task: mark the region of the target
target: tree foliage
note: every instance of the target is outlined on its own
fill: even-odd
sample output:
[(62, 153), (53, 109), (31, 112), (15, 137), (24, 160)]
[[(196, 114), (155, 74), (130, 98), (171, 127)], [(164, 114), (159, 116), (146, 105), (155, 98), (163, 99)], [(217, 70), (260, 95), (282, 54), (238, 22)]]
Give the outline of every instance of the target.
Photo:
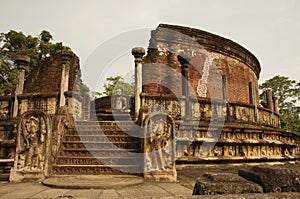
[(111, 96), (114, 94), (116, 89), (120, 89), (122, 90), (122, 94), (126, 96), (133, 96), (134, 94), (134, 84), (132, 83), (125, 82), (123, 78), (121, 76), (117, 76), (115, 77), (110, 77), (106, 78), (106, 84), (105, 82), (104, 87), (105, 91), (102, 93), (98, 93), (98, 95), (102, 95)]
[(31, 59), (29, 66), (26, 69), (26, 75), (36, 63), (41, 60), (55, 52), (62, 50), (69, 49), (69, 47), (65, 46), (60, 42), (56, 43), (52, 43), (51, 41), (53, 38), (49, 31), (44, 30), (37, 36), (25, 35), (24, 33), (11, 30), (6, 33), (0, 33), (0, 91), (0, 95), (4, 94), (6, 91), (13, 92), (14, 89), (17, 82), (17, 69), (14, 63), (15, 55), (28, 55)]
[[(300, 135), (300, 108), (299, 104), (300, 100), (300, 83), (283, 76), (276, 76), (264, 82), (264, 83), (259, 86), (259, 88), (263, 91), (270, 89), (273, 91), (274, 96), (278, 98), (279, 101), (280, 113), (281, 126), (283, 129), (299, 133)], [(264, 99), (264, 95), (262, 93), (259, 98)]]
[(86, 97), (90, 97), (90, 91), (89, 87), (85, 84), (82, 84), (80, 91), (81, 96)]

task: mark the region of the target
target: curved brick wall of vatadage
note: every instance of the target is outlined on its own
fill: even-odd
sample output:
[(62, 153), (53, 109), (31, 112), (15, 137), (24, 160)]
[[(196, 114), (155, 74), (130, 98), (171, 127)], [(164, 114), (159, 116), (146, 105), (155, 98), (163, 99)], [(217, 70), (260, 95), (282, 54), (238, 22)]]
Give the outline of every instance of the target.
[[(206, 98), (223, 99), (224, 95), (224, 90), (226, 90), (227, 100), (233, 102), (250, 103), (249, 83), (252, 82), (257, 104), (259, 103), (258, 98), (258, 81), (260, 70), (260, 64), (253, 54), (238, 44), (232, 41), (216, 35), (203, 31), (195, 29), (172, 25), (160, 24), (156, 30), (152, 31), (150, 42), (147, 55), (144, 59), (143, 72), (143, 92), (147, 94), (174, 94), (179, 97), (182, 93), (181, 82), (181, 68), (176, 56), (180, 53), (186, 53), (192, 56), (189, 66), (190, 95), (196, 97)], [(198, 95), (197, 88), (201, 79), (203, 84), (207, 83), (207, 90), (206, 94)], [(204, 63), (210, 59), (213, 64), (208, 64), (208, 70)], [(223, 80), (226, 84), (224, 89), (222, 83), (222, 75)]]

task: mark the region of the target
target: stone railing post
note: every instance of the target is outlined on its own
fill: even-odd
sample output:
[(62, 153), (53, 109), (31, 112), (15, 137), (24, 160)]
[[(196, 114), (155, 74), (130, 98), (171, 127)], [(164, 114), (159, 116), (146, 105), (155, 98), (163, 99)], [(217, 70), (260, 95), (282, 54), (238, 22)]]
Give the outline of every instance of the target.
[(279, 99), (277, 97), (273, 97), (274, 108), (274, 112), (277, 114), (279, 114)]
[(249, 92), (250, 100), (250, 104), (253, 104), (255, 106), (254, 109), (254, 116), (255, 122), (258, 122), (259, 121), (258, 114), (257, 104), (256, 93), (255, 84), (254, 82), (250, 82), (249, 85)]
[(145, 54), (145, 49), (141, 47), (136, 47), (132, 49), (132, 55), (134, 56), (135, 60), (134, 59), (135, 65), (135, 118), (138, 118), (139, 115), (139, 111), (141, 107), (141, 101), (140, 96), (142, 92), (142, 59)]
[(273, 112), (274, 111), (273, 98), (273, 94), (271, 89), (267, 89), (269, 90), (266, 90), (266, 94), (267, 108)]
[(17, 117), (18, 113), (18, 95), (23, 94), (24, 87), (25, 75), (25, 68), (30, 62), (30, 57), (29, 57), (25, 55), (17, 55), (15, 58), (15, 62), (17, 66), (18, 70), (18, 82), (16, 86), (15, 95), (14, 105), (13, 112), (13, 117)]

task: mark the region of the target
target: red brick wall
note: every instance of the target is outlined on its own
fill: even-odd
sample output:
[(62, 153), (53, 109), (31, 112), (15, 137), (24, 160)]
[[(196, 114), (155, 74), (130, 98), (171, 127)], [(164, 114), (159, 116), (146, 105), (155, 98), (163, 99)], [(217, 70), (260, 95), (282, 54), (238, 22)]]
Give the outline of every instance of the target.
[[(223, 44), (218, 35), (214, 37), (208, 33), (211, 38), (215, 43), (215, 47), (211, 46), (204, 46), (208, 44), (200, 44), (189, 38), (185, 38), (180, 34), (158, 30), (152, 32), (152, 36), (148, 50), (147, 55), (144, 59), (143, 72), (143, 92), (150, 94), (174, 94), (181, 97), (182, 90), (181, 69), (180, 64), (177, 59), (178, 52), (185, 52), (193, 57), (190, 62), (189, 69), (190, 96), (198, 96), (197, 91), (198, 82), (202, 77), (205, 60), (209, 57), (213, 60), (213, 64), (210, 66), (207, 79), (208, 85), (208, 90), (206, 98), (223, 99), (222, 79), (222, 75), (226, 76), (228, 84), (228, 96), (227, 100), (237, 102), (250, 103), (249, 83), (254, 82), (256, 86), (256, 98), (258, 104), (258, 81), (257, 77), (260, 70), (259, 63), (253, 55), (242, 47), (232, 41), (228, 42), (225, 38), (223, 39), (227, 41)], [(236, 50), (240, 48), (241, 54)]]
[[(228, 100), (234, 102), (239, 102), (250, 103), (249, 84), (251, 82), (255, 82), (255, 85), (257, 104), (259, 103), (258, 98), (259, 100), (258, 93), (258, 80), (254, 72), (246, 65), (245, 64), (230, 57), (220, 54), (219, 53), (218, 58), (213, 59), (216, 66), (220, 69), (222, 75), (224, 75), (227, 77), (228, 85)], [(213, 54), (216, 55), (216, 53)]]
[[(28, 76), (25, 81), (24, 89), (24, 93), (46, 93), (59, 92), (60, 88), (62, 72), (62, 53), (56, 53), (49, 57), (48, 57), (41, 61), (37, 63), (37, 65), (33, 68), (31, 72)], [(69, 91), (72, 91), (76, 79), (76, 77), (80, 77), (79, 58), (75, 54), (71, 54), (70, 60), (69, 83)], [(76, 85), (76, 90), (80, 89), (81, 82), (80, 80), (77, 87)]]

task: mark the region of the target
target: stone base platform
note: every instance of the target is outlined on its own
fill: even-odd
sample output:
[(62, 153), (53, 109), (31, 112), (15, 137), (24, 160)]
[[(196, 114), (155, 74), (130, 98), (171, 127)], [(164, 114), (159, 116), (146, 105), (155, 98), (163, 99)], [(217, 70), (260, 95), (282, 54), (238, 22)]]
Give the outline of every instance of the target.
[(42, 184), (51, 187), (55, 188), (74, 189), (113, 189), (120, 188), (137, 185), (144, 183), (144, 181), (143, 177), (139, 176), (127, 175), (60, 175), (58, 176), (52, 176), (42, 181)]

